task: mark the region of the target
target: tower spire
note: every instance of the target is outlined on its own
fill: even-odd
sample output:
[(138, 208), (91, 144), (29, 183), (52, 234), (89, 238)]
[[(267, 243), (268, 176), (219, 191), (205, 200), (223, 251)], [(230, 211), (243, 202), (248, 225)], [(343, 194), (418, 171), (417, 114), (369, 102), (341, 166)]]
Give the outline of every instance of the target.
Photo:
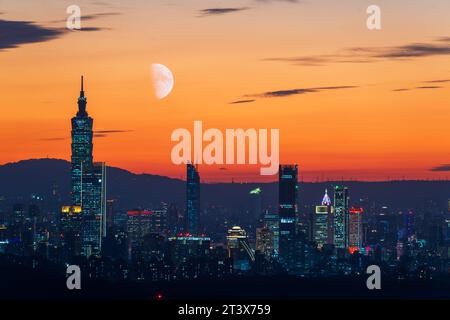
[(87, 102), (86, 99), (84, 92), (84, 77), (82, 74), (81, 79), (81, 86), (80, 95), (78, 99), (78, 111), (77, 116), (87, 116), (86, 107)]
[(85, 76), (81, 75), (81, 85), (80, 96), (84, 96), (84, 77)]

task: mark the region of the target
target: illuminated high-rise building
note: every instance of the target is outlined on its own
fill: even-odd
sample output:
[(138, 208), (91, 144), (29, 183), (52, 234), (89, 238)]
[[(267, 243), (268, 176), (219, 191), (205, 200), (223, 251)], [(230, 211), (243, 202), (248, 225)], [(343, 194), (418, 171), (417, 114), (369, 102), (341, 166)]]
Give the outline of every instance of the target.
[(273, 234), (273, 256), (277, 258), (279, 251), (279, 218), (277, 214), (266, 212), (264, 216), (264, 227), (269, 229)]
[(325, 194), (323, 198), (320, 206), (315, 206), (314, 225), (313, 229), (314, 233), (314, 240), (318, 247), (322, 247), (326, 244), (333, 244), (333, 217), (334, 209), (331, 205), (331, 200), (328, 194), (327, 190), (325, 190)]
[(338, 248), (348, 248), (348, 240), (349, 218), (349, 201), (348, 188), (341, 186), (335, 186), (334, 193), (334, 245)]
[(352, 207), (349, 211), (349, 242), (348, 246), (350, 251), (356, 251), (357, 249), (359, 252), (363, 245), (363, 223), (362, 219), (364, 210), (360, 207)]
[(293, 264), (295, 252), (296, 230), (297, 199), (298, 193), (298, 165), (280, 165), (279, 170), (279, 205), (278, 209), (279, 219), (279, 257), (281, 261), (287, 269)]
[(105, 163), (99, 162), (101, 163), (93, 163), (92, 167), (88, 170), (83, 171), (82, 178), (82, 208), (84, 221), (83, 226), (83, 249), (86, 256), (90, 256), (91, 254), (100, 255), (102, 239), (106, 234), (106, 168)]
[(143, 237), (151, 232), (152, 227), (153, 215), (153, 211), (143, 210), (135, 210), (127, 212), (127, 229), (128, 237), (132, 242), (136, 241), (140, 241)]
[(93, 163), (93, 120), (88, 114), (86, 110), (87, 100), (85, 96), (83, 77), (81, 77), (81, 88), (80, 95), (78, 99), (78, 111), (75, 117), (71, 119), (72, 127), (71, 179), (72, 187), (71, 193), (72, 199), (72, 205), (81, 207), (81, 216), (83, 221), (81, 229), (82, 237), (82, 253), (87, 256), (93, 255), (100, 255), (102, 238), (106, 235), (106, 167), (104, 162), (97, 163)]
[(198, 172), (197, 167), (191, 164), (187, 164), (187, 169), (186, 192), (186, 228), (189, 233), (193, 235), (198, 235), (199, 231), (200, 202), (200, 177)]
[(115, 200), (113, 199), (109, 199), (107, 200), (106, 215), (106, 235), (109, 236), (109, 232), (113, 230), (115, 221), (114, 222), (115, 215), (114, 206)]
[(242, 271), (246, 271), (250, 270), (252, 264), (255, 260), (255, 256), (253, 251), (250, 247), (247, 234), (245, 230), (238, 226), (234, 226), (232, 229), (228, 230), (227, 241), (228, 255), (233, 261), (233, 269)]
[(257, 228), (256, 231), (256, 244), (255, 246), (256, 250), (262, 253), (267, 257), (272, 257), (274, 252), (274, 234), (272, 230), (266, 227), (262, 228)]
[(209, 237), (185, 235), (178, 235), (180, 236), (168, 237), (168, 244), (169, 258), (174, 268), (174, 276), (178, 279), (193, 279), (206, 274), (210, 270), (200, 261), (206, 261), (211, 253), (211, 240)]
[(81, 206), (64, 206), (61, 208), (60, 227), (60, 242), (62, 250), (62, 255), (63, 263), (67, 263), (75, 256), (79, 256), (82, 252), (82, 237), (81, 233), (82, 229), (82, 210)]
[(71, 179), (72, 189), (71, 193), (72, 199), (72, 204), (76, 206), (82, 206), (82, 176), (84, 172), (92, 167), (93, 159), (93, 119), (88, 114), (86, 110), (87, 101), (84, 93), (83, 76), (81, 78), (81, 88), (80, 95), (78, 99), (78, 111), (75, 117), (71, 118), (72, 129), (71, 133), (72, 141), (71, 148), (72, 152), (71, 159)]

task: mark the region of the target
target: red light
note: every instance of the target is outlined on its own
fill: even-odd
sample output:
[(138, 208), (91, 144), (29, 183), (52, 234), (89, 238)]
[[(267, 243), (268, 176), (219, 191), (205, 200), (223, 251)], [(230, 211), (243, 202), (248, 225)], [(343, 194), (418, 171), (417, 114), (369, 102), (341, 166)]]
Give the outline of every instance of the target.
[(365, 210), (361, 207), (351, 207), (349, 211), (350, 213), (355, 214), (362, 214), (364, 211)]
[(159, 301), (163, 300), (164, 299), (164, 295), (162, 293), (158, 293), (155, 295), (155, 299)]
[(357, 251), (359, 251), (359, 248), (354, 246), (353, 247), (349, 247), (348, 249), (351, 255), (352, 254), (353, 254)]

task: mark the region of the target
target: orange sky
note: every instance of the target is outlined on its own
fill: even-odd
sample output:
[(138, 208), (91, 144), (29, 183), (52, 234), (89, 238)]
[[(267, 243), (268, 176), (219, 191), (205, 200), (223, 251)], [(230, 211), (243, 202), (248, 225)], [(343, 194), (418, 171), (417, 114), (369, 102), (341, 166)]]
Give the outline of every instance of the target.
[[(450, 79), (450, 42), (442, 38), (450, 36), (449, 1), (307, 1), (297, 2), (269, 0), (227, 1), (140, 1), (26, 1), (2, 0), (0, 21), (31, 21), (44, 28), (64, 28), (67, 5), (79, 4), (83, 15), (96, 15), (81, 22), (83, 27), (94, 27), (100, 30), (64, 32), (53, 40), (19, 44), (13, 48), (0, 49), (0, 109), (0, 163), (43, 157), (70, 159), (70, 118), (76, 113), (80, 74), (84, 74), (88, 113), (94, 118), (94, 130), (122, 130), (94, 140), (94, 159), (132, 171), (183, 177), (185, 168), (172, 165), (169, 156), (174, 143), (170, 141), (171, 132), (178, 128), (193, 129), (193, 120), (202, 120), (204, 128), (280, 128), (280, 158), (283, 163), (299, 163), (302, 179), (363, 179), (376, 180), (406, 178), (448, 178), (450, 171), (429, 171), (434, 167), (450, 163), (449, 97), (450, 81), (435, 81)], [(259, 177), (259, 167), (219, 166), (205, 167), (200, 167), (203, 181), (273, 180), (277, 177)], [(167, 99), (157, 100), (152, 94), (151, 63), (162, 63), (171, 69), (175, 78), (174, 90)], [(369, 31), (366, 27), (366, 6), (377, 3), (382, 9), (382, 31)], [(262, 93), (282, 90), (350, 86), (355, 88), (327, 90), (279, 97), (262, 97)], [(205, 15), (200, 11), (213, 8), (236, 8), (234, 12)], [(253, 103), (229, 104), (233, 101), (255, 99)]]

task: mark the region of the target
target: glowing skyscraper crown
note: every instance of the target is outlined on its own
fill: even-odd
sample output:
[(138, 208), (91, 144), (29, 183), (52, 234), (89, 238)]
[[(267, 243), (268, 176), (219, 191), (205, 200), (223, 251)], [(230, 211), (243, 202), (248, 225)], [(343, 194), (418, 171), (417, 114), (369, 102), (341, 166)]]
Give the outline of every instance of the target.
[(325, 194), (322, 201), (322, 205), (326, 206), (330, 206), (331, 204), (331, 200), (329, 196), (328, 197), (327, 188), (325, 191)]

